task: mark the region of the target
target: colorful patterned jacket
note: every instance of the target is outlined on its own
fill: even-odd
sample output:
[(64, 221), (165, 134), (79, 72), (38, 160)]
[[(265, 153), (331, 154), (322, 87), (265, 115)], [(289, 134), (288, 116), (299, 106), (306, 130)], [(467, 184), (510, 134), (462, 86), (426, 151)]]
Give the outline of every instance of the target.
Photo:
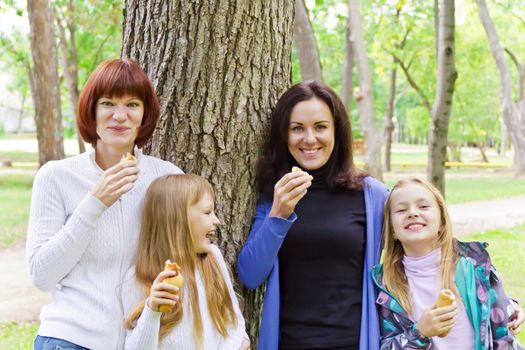
[[(486, 250), (487, 244), (478, 242), (458, 242), (460, 258), (456, 266), (458, 270), (461, 263), (473, 268), (477, 300), (477, 305), (480, 311), (480, 316), (476, 326), (479, 327), (477, 343), (483, 349), (509, 349), (524, 350), (507, 328), (508, 323), (514, 311), (509, 299), (506, 295)], [(414, 349), (435, 349), (431, 339), (421, 335), (416, 327), (416, 323), (410, 319), (407, 313), (398, 302), (382, 285), (382, 264), (374, 266), (372, 273), (372, 278), (378, 290), (378, 296), (376, 302), (379, 312), (381, 335), (381, 350)], [(469, 314), (470, 321), (473, 321)]]

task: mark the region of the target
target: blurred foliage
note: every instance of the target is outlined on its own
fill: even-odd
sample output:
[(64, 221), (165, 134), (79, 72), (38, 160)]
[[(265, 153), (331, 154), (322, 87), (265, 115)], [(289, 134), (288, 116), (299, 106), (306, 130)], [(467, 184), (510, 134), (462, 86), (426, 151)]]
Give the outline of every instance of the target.
[(36, 336), (39, 325), (38, 321), (37, 323), (4, 323), (0, 324), (0, 349), (7, 350), (29, 350), (33, 349), (33, 342)]
[[(430, 116), (423, 106), (421, 97), (408, 83), (404, 73), (394, 61), (392, 55), (398, 57), (408, 68), (409, 73), (429, 102), (433, 102), (437, 77), (434, 2), (411, 0), (372, 0), (361, 2), (362, 21), (372, 75), (376, 117), (379, 126), (383, 126), (392, 68), (397, 68), (397, 87), (394, 116), (397, 129), (398, 141), (409, 142), (425, 142)], [(456, 144), (496, 145), (501, 139), (499, 122), (501, 115), (498, 72), (490, 52), (486, 36), (478, 16), (476, 6), (472, 1), (456, 0), (456, 68), (458, 72), (449, 131), (449, 142)], [(122, 32), (123, 2), (116, 0), (73, 0), (76, 31), (75, 37), (78, 60), (79, 88), (83, 86), (88, 76), (103, 59), (119, 56)], [(345, 53), (345, 35), (348, 13), (346, 0), (306, 0), (319, 53), (324, 81), (341, 94)], [(11, 91), (16, 91), (20, 97), (30, 95), (27, 74), (27, 70), (31, 63), (28, 34), (20, 30), (14, 30), (7, 34), (0, 34), (0, 66), (13, 77), (6, 87)], [(487, 0), (489, 8), (503, 46), (511, 50), (521, 62), (525, 62), (525, 41), (521, 40), (525, 31), (525, 7), (520, 0)], [(26, 22), (27, 13), (23, 2), (11, 0), (0, 0), (0, 13), (10, 13)], [(65, 86), (62, 86), (62, 105), (66, 137), (73, 136), (73, 115)], [(298, 59), (294, 48), (292, 52), (292, 78), (293, 84), (301, 80)], [(357, 108), (352, 100), (349, 113), (357, 137), (360, 124)], [(53, 0), (52, 4), (57, 11), (65, 11), (68, 0)], [(512, 76), (517, 87), (517, 73), (513, 63), (507, 56)], [(353, 87), (358, 85), (357, 69), (353, 70)], [(26, 103), (27, 114), (32, 107)]]
[[(73, 0), (74, 11), (75, 37), (77, 55), (79, 90), (83, 86), (89, 75), (97, 66), (101, 62), (105, 59), (119, 57), (121, 44), (123, 12), (124, 2), (116, 0)], [(20, 97), (25, 96), (30, 97), (28, 71), (32, 67), (29, 34), (15, 26), (8, 34), (0, 32), (0, 68), (11, 75), (11, 82), (6, 86), (9, 91), (18, 93)], [(73, 137), (75, 132), (74, 123), (74, 114), (69, 101), (69, 95), (66, 89), (63, 73), (64, 69), (61, 58), (62, 53), (58, 41), (59, 33), (56, 31), (59, 74), (61, 82), (61, 103), (64, 126), (64, 137)], [(0, 11), (9, 13), (13, 16), (18, 16), (20, 22), (27, 21), (27, 9), (18, 1), (0, 0)], [(67, 12), (67, 0), (52, 0), (51, 3), (55, 11)], [(27, 109), (32, 111), (32, 106), (28, 106)]]
[[(434, 2), (411, 0), (369, 0), (361, 3), (362, 21), (372, 75), (375, 108), (379, 127), (384, 124), (391, 69), (397, 66), (397, 90), (395, 102), (395, 120), (400, 142), (425, 142), (428, 131), (430, 115), (423, 105), (420, 97), (409, 84), (401, 69), (393, 61), (393, 53), (407, 65), (411, 76), (431, 104), (434, 98), (437, 75)], [(456, 68), (459, 76), (456, 82), (449, 134), (449, 140), (456, 144), (497, 144), (501, 138), (499, 121), (501, 114), (498, 72), (491, 54), (485, 32), (479, 20), (476, 6), (472, 1), (456, 0)], [(347, 1), (343, 0), (307, 1), (321, 61), (324, 81), (340, 94), (342, 88), (345, 42), (345, 30), (347, 23)], [(521, 62), (525, 62), (525, 41), (519, 39), (525, 34), (525, 7), (520, 0), (487, 0), (491, 15), (503, 45), (513, 51)], [(292, 54), (293, 83), (300, 81), (298, 56)], [(350, 114), (352, 122), (358, 130), (359, 122), (355, 101), (352, 100)], [(517, 73), (514, 65), (507, 55), (514, 81), (517, 87)], [(358, 86), (357, 69), (353, 70), (353, 86)], [(400, 44), (406, 36), (405, 46), (401, 48)]]

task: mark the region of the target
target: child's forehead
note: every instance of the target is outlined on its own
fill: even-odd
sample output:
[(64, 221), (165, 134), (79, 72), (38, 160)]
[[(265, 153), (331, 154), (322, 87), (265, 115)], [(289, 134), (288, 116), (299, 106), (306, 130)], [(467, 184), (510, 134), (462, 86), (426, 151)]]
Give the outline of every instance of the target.
[(394, 204), (394, 202), (404, 201), (411, 200), (409, 201), (420, 200), (427, 200), (431, 199), (435, 200), (434, 194), (425, 186), (421, 184), (413, 182), (409, 182), (398, 187), (394, 188), (391, 194), (391, 200)]

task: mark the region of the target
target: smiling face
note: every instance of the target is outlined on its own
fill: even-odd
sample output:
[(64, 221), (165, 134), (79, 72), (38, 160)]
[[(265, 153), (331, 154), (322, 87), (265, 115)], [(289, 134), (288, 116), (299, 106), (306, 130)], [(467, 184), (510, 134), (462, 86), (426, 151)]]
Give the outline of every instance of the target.
[(335, 140), (334, 118), (327, 104), (323, 101), (315, 97), (308, 100), (300, 102), (294, 107), (291, 113), (288, 131), (288, 149), (290, 153), (302, 168), (308, 170), (315, 170), (320, 168), (326, 164), (330, 157), (334, 148)]
[(422, 256), (437, 248), (438, 237), (441, 226), (441, 213), (440, 208), (433, 193), (428, 189), (421, 185), (416, 183), (409, 183), (394, 189), (390, 196), (390, 216), (395, 238), (400, 241), (407, 256)]
[(142, 120), (144, 113), (144, 105), (142, 101), (136, 97), (126, 96), (121, 97), (102, 97), (97, 101), (96, 108), (96, 131), (99, 138), (95, 147), (100, 150), (104, 149), (107, 150), (112, 149), (114, 153), (123, 154), (127, 152), (131, 152), (134, 146)]
[(195, 248), (197, 253), (209, 253), (209, 244), (211, 244), (211, 238), (215, 233), (220, 224), (219, 220), (215, 214), (214, 209), (214, 202), (212, 197), (210, 194), (206, 194), (195, 204), (189, 208), (189, 223), (193, 235), (193, 239), (195, 243)]

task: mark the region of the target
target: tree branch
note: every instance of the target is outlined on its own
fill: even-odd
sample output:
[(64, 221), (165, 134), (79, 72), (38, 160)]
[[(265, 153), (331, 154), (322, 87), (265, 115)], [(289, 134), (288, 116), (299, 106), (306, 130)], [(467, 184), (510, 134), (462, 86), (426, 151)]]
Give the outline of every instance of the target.
[[(513, 16), (517, 19), (524, 25), (525, 25), (525, 19), (524, 19), (517, 14), (511, 11), (511, 15)], [(502, 8), (505, 11), (509, 11), (510, 9), (506, 7), (506, 6), (501, 3), (497, 1), (493, 2), (498, 6)]]
[(102, 54), (102, 50), (104, 47), (104, 46), (109, 39), (112, 35), (112, 34), (110, 31), (103, 39), (100, 43), (99, 47), (97, 49), (95, 57), (92, 63), (91, 70), (92, 72), (100, 62), (100, 55)]
[(431, 104), (427, 97), (425, 95), (423, 91), (413, 78), (410, 73), (407, 66), (404, 63), (394, 52), (392, 52), (385, 48), (385, 51), (389, 53), (399, 65), (403, 71), (407, 80), (410, 85), (417, 93), (420, 97), (425, 108), (430, 112), (431, 112), (432, 108)]
[(515, 55), (509, 48), (505, 47), (504, 49), (510, 57), (512, 61), (513, 61), (516, 66), (517, 70), (520, 71), (520, 68), (521, 66), (516, 56)]
[(402, 49), (403, 49), (406, 43), (408, 36), (410, 32), (410, 28), (407, 28), (407, 29), (401, 42), (399, 45), (399, 48)]
[(514, 13), (511, 14), (515, 17), (525, 26), (525, 19), (524, 19), (518, 15)]

